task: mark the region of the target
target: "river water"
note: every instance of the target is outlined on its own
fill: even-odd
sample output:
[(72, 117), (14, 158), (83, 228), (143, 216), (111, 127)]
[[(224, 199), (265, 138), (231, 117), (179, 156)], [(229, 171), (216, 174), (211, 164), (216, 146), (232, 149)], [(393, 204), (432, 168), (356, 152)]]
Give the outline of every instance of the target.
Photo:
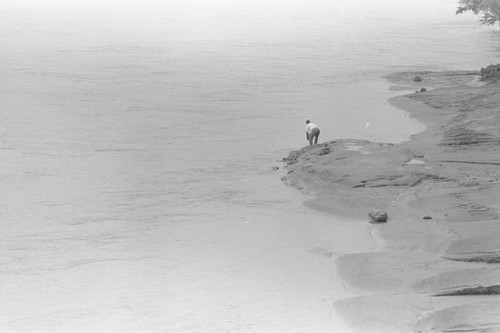
[(474, 16), (455, 16), (456, 1), (441, 0), (281, 1), (95, 1), (3, 1), (0, 10), (0, 102), (0, 140), (2, 189), (0, 193), (0, 331), (5, 332), (322, 332), (348, 330), (332, 309), (333, 301), (352, 294), (336, 276), (333, 257), (354, 249), (367, 250), (375, 247), (363, 221), (345, 221), (303, 207), (304, 194), (281, 183), (280, 172), (273, 171), (290, 150), (305, 146), (304, 121), (309, 118), (321, 127), (320, 141), (346, 137), (398, 143), (424, 128), (385, 100), (395, 95), (382, 77), (396, 71), (477, 69), (499, 61), (499, 35), (490, 28), (481, 27)]

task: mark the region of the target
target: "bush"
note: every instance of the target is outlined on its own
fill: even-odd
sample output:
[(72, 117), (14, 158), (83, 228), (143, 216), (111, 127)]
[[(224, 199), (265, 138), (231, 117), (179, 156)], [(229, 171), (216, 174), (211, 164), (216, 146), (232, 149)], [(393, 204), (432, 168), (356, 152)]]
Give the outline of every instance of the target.
[(485, 68), (481, 68), (481, 79), (484, 80), (491, 80), (496, 81), (500, 76), (500, 64), (496, 64), (498, 65), (489, 65), (489, 66)]

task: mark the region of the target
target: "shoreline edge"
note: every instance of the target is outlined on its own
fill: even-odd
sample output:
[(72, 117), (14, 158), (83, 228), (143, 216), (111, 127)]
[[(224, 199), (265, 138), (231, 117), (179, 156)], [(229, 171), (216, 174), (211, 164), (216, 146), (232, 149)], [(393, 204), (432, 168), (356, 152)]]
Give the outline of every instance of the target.
[[(406, 112), (425, 126), (424, 131), (413, 135), (403, 143), (394, 144), (352, 139), (333, 140), (292, 152), (285, 160), (287, 173), (283, 178), (284, 182), (315, 197), (305, 203), (309, 207), (337, 216), (368, 220), (368, 212), (375, 208), (389, 213), (388, 223), (369, 224), (370, 231), (382, 240), (383, 247), (377, 252), (345, 254), (336, 260), (340, 278), (353, 290), (354, 296), (334, 302), (334, 307), (356, 332), (436, 332), (458, 327), (463, 330), (488, 327), (493, 331), (500, 331), (500, 267), (494, 264), (500, 262), (500, 204), (496, 199), (500, 194), (500, 112), (494, 107), (500, 105), (499, 82), (480, 83), (477, 79), (478, 71), (398, 73), (386, 77), (390, 83), (408, 88), (414, 88), (425, 83), (434, 88), (427, 91), (393, 97), (389, 100), (390, 104)], [(423, 81), (416, 83), (411, 79), (418, 75)], [(329, 153), (321, 154), (322, 147), (329, 147)]]

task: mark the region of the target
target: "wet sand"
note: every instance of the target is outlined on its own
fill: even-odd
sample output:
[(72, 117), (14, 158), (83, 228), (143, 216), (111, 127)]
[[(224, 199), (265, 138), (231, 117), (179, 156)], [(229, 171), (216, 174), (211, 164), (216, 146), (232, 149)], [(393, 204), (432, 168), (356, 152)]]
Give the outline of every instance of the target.
[[(468, 331), (495, 332), (500, 331), (500, 230), (500, 83), (479, 82), (479, 73), (475, 71), (439, 73), (399, 73), (388, 77), (395, 90), (418, 90), (426, 86), (427, 91), (392, 98), (389, 103), (407, 112), (427, 127), (424, 131), (411, 137), (409, 141), (399, 144), (378, 143), (353, 139), (339, 139), (291, 152), (288, 158), (284, 181), (314, 197), (305, 204), (336, 216), (366, 220), (366, 227), (379, 244), (377, 251), (345, 254), (335, 259), (339, 275), (353, 296), (335, 301), (334, 308), (356, 332), (423, 332)], [(389, 217), (387, 223), (373, 223), (367, 215), (373, 208), (386, 211)], [(329, 154), (319, 155), (325, 144), (330, 148)], [(423, 79), (419, 83), (412, 80), (417, 75)]]

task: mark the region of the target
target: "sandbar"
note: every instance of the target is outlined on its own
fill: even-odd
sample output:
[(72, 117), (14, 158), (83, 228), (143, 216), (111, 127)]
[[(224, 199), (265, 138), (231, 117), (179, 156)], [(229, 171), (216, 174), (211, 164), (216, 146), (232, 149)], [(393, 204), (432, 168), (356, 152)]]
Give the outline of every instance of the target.
[[(411, 90), (416, 92), (395, 97), (389, 100), (391, 104), (407, 112), (425, 126), (425, 131), (411, 136), (407, 142), (395, 144), (353, 139), (332, 140), (291, 152), (284, 160), (286, 164), (284, 182), (313, 197), (305, 203), (309, 207), (338, 216), (365, 220), (370, 231), (380, 242), (380, 247), (371, 252), (347, 253), (336, 259), (339, 276), (347, 286), (353, 290), (352, 296), (336, 301), (333, 306), (355, 332), (450, 332), (463, 331), (500, 332), (500, 150), (500, 83), (479, 81), (479, 71), (396, 73), (387, 77), (395, 90)], [(384, 223), (374, 223), (367, 215), (373, 208), (387, 212), (388, 220)], [(423, 80), (417, 82), (413, 80), (417, 75)], [(421, 87), (426, 87), (426, 91), (420, 92)]]

